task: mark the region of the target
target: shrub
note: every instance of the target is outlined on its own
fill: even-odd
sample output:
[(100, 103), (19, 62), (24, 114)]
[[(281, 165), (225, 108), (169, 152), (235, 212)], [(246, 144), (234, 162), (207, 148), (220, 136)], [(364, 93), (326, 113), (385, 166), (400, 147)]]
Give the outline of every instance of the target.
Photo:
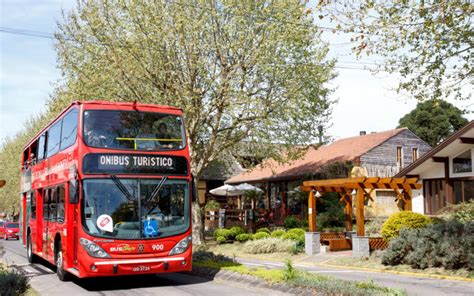
[(402, 229), (399, 236), (391, 240), (388, 249), (382, 254), (382, 264), (389, 265), (407, 264), (414, 268), (423, 269), (430, 267), (443, 267), (447, 269), (453, 269), (466, 268), (470, 270), (474, 270), (474, 256), (472, 251), (474, 248), (474, 222), (472, 221), (465, 224), (453, 219), (448, 221), (442, 221), (438, 223), (429, 225), (425, 228), (413, 229)]
[(19, 295), (24, 295), (29, 287), (28, 278), (17, 271), (4, 268), (0, 266), (0, 286), (2, 290), (0, 295), (10, 295), (14, 296)]
[(296, 278), (297, 274), (297, 270), (293, 267), (291, 260), (287, 259), (285, 262), (285, 267), (283, 271), (283, 277), (285, 281), (290, 281)]
[(460, 203), (455, 205), (451, 204), (444, 208), (439, 212), (440, 216), (447, 220), (452, 219), (458, 220), (459, 221), (463, 223), (466, 223), (470, 221), (474, 221), (474, 199), (472, 199), (468, 202)]
[(270, 237), (270, 235), (268, 233), (264, 232), (258, 232), (252, 235), (253, 239), (258, 240)]
[(367, 236), (372, 237), (380, 237), (381, 235), (382, 226), (384, 222), (385, 219), (381, 218), (374, 218), (365, 224), (365, 231)]
[(230, 235), (230, 239), (235, 239), (237, 236), (246, 232), (242, 227), (238, 226), (235, 226), (229, 229), (231, 233)]
[(296, 228), (288, 230), (285, 234), (284, 233), (281, 237), (282, 239), (287, 240), (291, 240), (295, 241), (299, 244), (304, 244), (304, 236), (305, 232), (303, 229), (297, 228)]
[(431, 219), (421, 214), (408, 211), (402, 211), (393, 215), (386, 220), (382, 227), (382, 236), (385, 240), (389, 240), (399, 235), (400, 229), (405, 228), (412, 229), (423, 228), (432, 223)]
[(276, 238), (280, 237), (285, 234), (285, 231), (280, 229), (276, 230), (271, 233), (271, 237), (275, 237)]
[(269, 234), (271, 233), (269, 229), (267, 228), (260, 228), (258, 229), (257, 229), (256, 233), (261, 233), (261, 232)]
[(243, 233), (241, 234), (240, 234), (236, 236), (236, 240), (240, 242), (244, 242), (252, 239), (252, 235), (247, 233)]
[(284, 219), (283, 226), (288, 229), (303, 227), (302, 226), (301, 220), (298, 217), (294, 216), (289, 216)]
[(228, 240), (223, 236), (218, 236), (216, 239), (216, 240), (218, 244), (222, 244), (226, 242)]
[(344, 205), (340, 201), (340, 196), (336, 193), (325, 193), (324, 196), (324, 202), (318, 205), (317, 213), (318, 212), (316, 221), (318, 229), (331, 229), (335, 227), (343, 227), (345, 222)]
[(294, 244), (294, 242), (288, 240), (284, 240), (277, 238), (272, 238), (268, 237), (263, 239), (258, 240), (248, 241), (244, 244), (244, 252), (251, 254), (259, 254), (279, 252), (291, 252), (291, 249)]
[(216, 231), (215, 229), (213, 236), (217, 239), (219, 237), (223, 237), (227, 240), (231, 239), (232, 237), (232, 232), (230, 230), (226, 229), (217, 229)]

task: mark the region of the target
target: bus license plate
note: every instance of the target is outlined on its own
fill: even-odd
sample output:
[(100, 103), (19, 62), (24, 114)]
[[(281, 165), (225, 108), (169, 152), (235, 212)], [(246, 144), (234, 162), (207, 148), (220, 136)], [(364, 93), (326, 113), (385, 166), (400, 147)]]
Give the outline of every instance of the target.
[(151, 270), (150, 266), (136, 266), (132, 268), (132, 271), (135, 272), (144, 272), (149, 271)]

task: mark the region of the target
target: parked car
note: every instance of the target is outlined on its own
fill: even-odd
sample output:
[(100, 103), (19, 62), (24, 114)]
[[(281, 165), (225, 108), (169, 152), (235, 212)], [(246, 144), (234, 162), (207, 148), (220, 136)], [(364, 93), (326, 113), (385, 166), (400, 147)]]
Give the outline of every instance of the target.
[(6, 240), (8, 240), (10, 238), (17, 238), (15, 239), (19, 240), (19, 226), (18, 222), (0, 222), (0, 237), (1, 237)]

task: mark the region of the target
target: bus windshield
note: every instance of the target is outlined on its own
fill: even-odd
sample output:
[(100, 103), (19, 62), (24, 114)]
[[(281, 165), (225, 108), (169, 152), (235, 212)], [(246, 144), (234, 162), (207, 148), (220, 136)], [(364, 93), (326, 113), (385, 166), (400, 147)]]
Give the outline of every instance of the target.
[(188, 182), (184, 180), (167, 180), (160, 185), (161, 179), (120, 179), (116, 180), (108, 179), (86, 179), (83, 183), (84, 192), (83, 213), (83, 227), (90, 235), (110, 238), (123, 239), (161, 238), (180, 234), (188, 230), (190, 223), (190, 214)]
[(88, 110), (84, 112), (84, 128), (83, 137), (86, 145), (93, 147), (122, 149), (139, 150), (163, 150), (180, 149), (184, 148), (185, 144), (184, 130), (181, 117), (174, 115), (158, 113), (131, 111), (103, 110)]

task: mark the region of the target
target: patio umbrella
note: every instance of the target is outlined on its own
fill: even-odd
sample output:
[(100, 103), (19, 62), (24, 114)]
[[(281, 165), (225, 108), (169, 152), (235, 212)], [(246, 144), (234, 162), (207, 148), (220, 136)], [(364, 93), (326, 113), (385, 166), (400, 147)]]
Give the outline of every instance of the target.
[(214, 195), (223, 196), (237, 196), (242, 194), (243, 193), (242, 191), (237, 189), (236, 187), (231, 185), (226, 184), (224, 185), (219, 187), (211, 190), (209, 192)]
[(236, 188), (241, 191), (252, 191), (263, 192), (263, 190), (257, 187), (247, 183), (243, 183), (238, 185), (237, 184)]

